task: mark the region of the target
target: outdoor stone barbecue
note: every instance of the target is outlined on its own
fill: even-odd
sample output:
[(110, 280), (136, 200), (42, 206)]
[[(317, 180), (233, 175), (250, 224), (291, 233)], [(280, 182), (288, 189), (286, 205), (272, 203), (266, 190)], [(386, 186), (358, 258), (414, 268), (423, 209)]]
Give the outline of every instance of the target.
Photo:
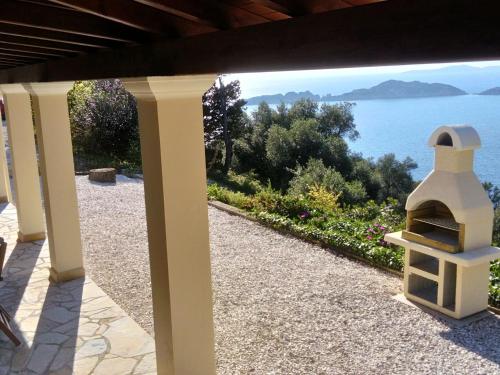
[(474, 150), (481, 146), (479, 134), (470, 126), (443, 126), (435, 130), (428, 142), (429, 146), (435, 148), (435, 161), (434, 168), (430, 173), (409, 196), (406, 203), (407, 216), (406, 229), (402, 231), (385, 235), (386, 241), (405, 247), (404, 292), (406, 298), (458, 319), (477, 313), (486, 309), (488, 305), (488, 289), (490, 261), (500, 258), (500, 249), (491, 246), (494, 209), (490, 200), (473, 170)]

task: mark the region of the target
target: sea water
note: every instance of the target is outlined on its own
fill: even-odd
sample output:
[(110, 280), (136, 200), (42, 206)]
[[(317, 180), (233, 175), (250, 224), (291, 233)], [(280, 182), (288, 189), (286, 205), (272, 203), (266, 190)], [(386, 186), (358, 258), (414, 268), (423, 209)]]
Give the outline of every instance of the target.
[[(460, 124), (472, 125), (478, 132), (483, 146), (475, 154), (475, 171), (481, 181), (489, 181), (500, 187), (500, 96), (462, 95), (464, 96), (405, 99), (371, 100), (356, 101), (353, 110), (355, 121), (360, 137), (355, 141), (348, 141), (351, 150), (358, 153), (362, 153), (364, 157), (372, 157), (376, 159), (385, 154), (393, 152), (400, 161), (408, 156), (418, 163), (418, 168), (412, 172), (415, 179), (419, 180), (425, 177), (433, 167), (434, 151), (426, 143), (434, 130), (441, 125)], [(258, 106), (248, 106), (247, 111), (251, 113)]]

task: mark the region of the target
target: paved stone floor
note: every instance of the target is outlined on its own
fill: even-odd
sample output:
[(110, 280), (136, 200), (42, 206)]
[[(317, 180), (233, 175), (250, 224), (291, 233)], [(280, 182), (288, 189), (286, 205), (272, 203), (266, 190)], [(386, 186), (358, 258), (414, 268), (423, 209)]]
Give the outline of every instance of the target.
[(38, 241), (27, 243), (16, 243), (17, 235), (17, 220), (14, 205), (0, 204), (0, 234), (8, 244), (3, 276), (5, 280), (0, 282), (0, 302), (13, 317), (12, 326), (23, 343), (17, 348), (0, 332), (0, 375), (9, 374), (101, 374), (105, 375), (122, 374), (156, 374), (154, 340), (141, 328), (88, 277), (60, 284), (52, 284), (48, 281), (50, 261), (47, 241)]

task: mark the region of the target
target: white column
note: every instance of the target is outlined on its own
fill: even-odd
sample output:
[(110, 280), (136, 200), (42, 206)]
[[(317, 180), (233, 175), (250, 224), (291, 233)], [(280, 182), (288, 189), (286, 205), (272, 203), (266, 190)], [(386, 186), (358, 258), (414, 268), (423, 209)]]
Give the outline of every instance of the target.
[(214, 81), (215, 75), (206, 76), (152, 77), (123, 80), (126, 87), (137, 98), (144, 178), (152, 286), (158, 374), (193, 374), (206, 375), (215, 374), (213, 316), (209, 239), (203, 130), (202, 95)]
[[(11, 202), (12, 198), (11, 194), (10, 179), (7, 161), (5, 146), (5, 141), (3, 131), (3, 124), (0, 128), (0, 203)], [(1, 118), (0, 123), (1, 125)]]
[(25, 86), (32, 95), (32, 100), (40, 159), (43, 183), (44, 199), (51, 262), (50, 277), (52, 281), (59, 282), (73, 279), (84, 276), (80, 228), (75, 179), (67, 97), (67, 92), (72, 88), (72, 82), (58, 82), (54, 83), (34, 83)]
[(37, 161), (30, 95), (21, 84), (2, 84), (0, 88), (3, 93), (7, 124), (14, 182), (15, 200), (19, 229), (18, 238), (21, 242), (45, 239), (45, 228), (41, 197), (38, 165)]

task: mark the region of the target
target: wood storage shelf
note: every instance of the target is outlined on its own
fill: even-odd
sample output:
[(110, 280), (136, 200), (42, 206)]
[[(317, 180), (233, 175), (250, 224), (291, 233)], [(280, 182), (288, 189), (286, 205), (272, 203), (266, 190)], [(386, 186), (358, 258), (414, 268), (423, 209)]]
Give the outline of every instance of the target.
[[(489, 279), (489, 262), (500, 257), (500, 249), (495, 247), (487, 247), (473, 251), (453, 254), (421, 244), (417, 244), (404, 238), (401, 231), (385, 235), (385, 241), (405, 247), (405, 259), (404, 278), (405, 296), (411, 300), (458, 319), (483, 310), (487, 307), (487, 291)], [(477, 293), (477, 291), (485, 289), (486, 293)]]

